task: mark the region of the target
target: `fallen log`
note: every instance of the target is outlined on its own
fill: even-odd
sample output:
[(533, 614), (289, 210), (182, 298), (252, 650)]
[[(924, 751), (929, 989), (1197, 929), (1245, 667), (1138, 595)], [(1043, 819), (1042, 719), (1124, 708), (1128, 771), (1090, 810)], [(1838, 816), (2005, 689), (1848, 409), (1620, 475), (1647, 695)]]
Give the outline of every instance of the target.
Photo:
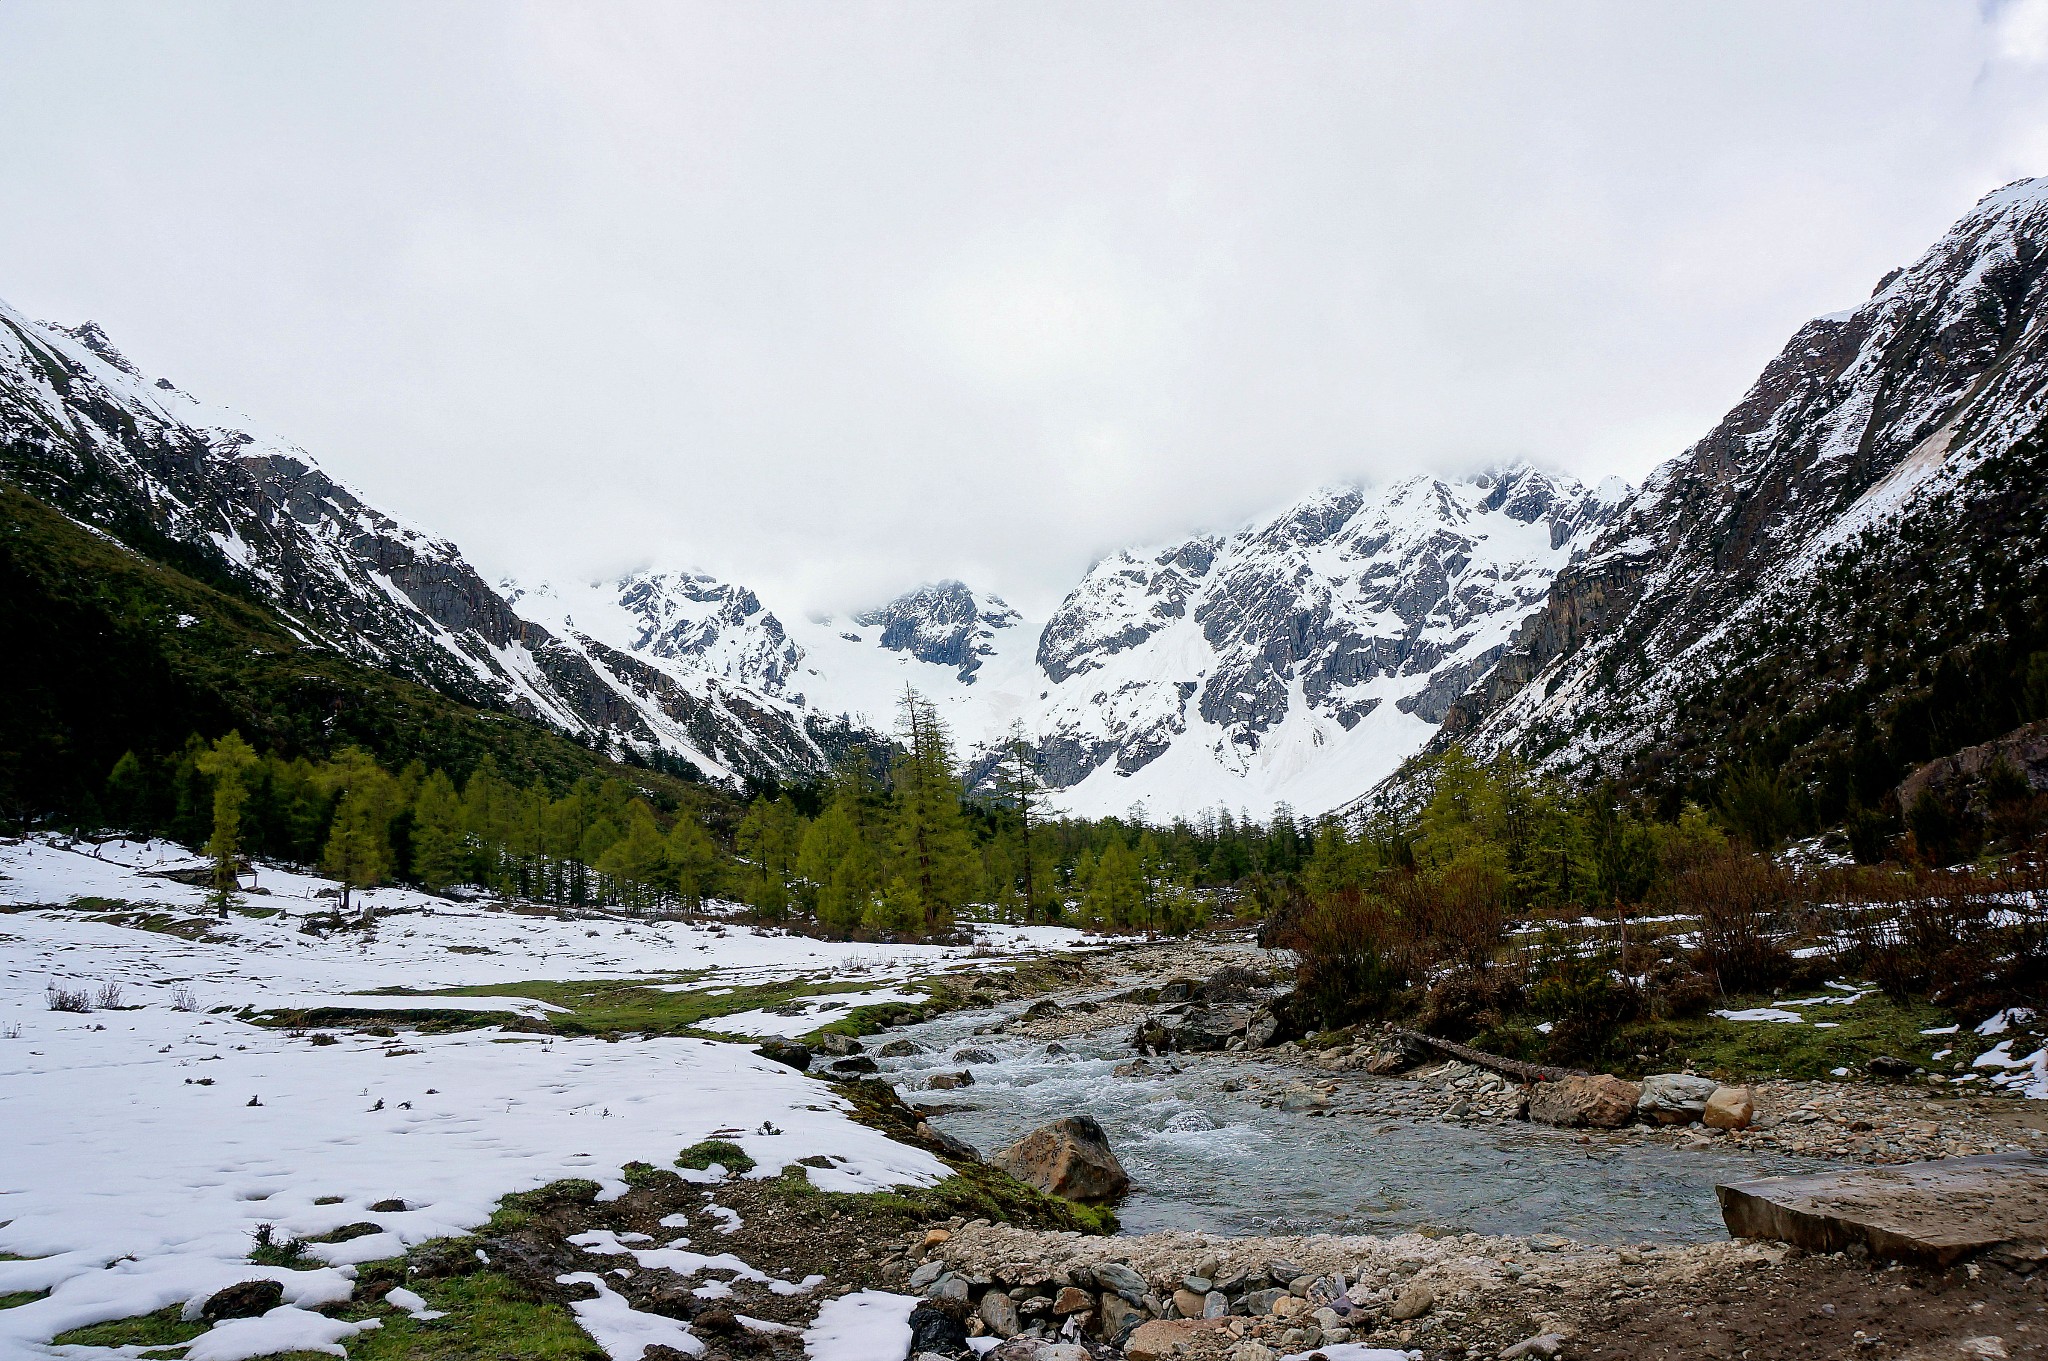
[(1588, 1075), (1581, 1070), (1564, 1067), (1532, 1064), (1484, 1052), (1468, 1046), (1404, 1028), (1396, 1028), (1394, 1033), (1404, 1040), (1527, 1083), (1557, 1081), (1567, 1077)]

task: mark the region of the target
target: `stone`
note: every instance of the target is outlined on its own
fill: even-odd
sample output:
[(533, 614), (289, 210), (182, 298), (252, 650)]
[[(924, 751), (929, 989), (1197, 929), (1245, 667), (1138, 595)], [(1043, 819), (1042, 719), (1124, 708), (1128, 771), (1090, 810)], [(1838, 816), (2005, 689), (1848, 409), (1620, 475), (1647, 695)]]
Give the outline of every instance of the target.
[(912, 1355), (923, 1352), (936, 1353), (950, 1357), (964, 1355), (967, 1351), (967, 1332), (963, 1318), (956, 1315), (954, 1311), (935, 1304), (919, 1304), (911, 1311), (908, 1321), (912, 1335), (909, 1350)]
[(925, 1291), (927, 1298), (938, 1300), (952, 1300), (964, 1303), (970, 1298), (970, 1288), (966, 1279), (958, 1274), (948, 1273), (943, 1275)]
[(1388, 1317), (1395, 1322), (1409, 1321), (1428, 1313), (1435, 1303), (1434, 1293), (1429, 1286), (1421, 1282), (1410, 1282), (1400, 1293), (1388, 1310)]
[(1272, 1313), (1275, 1302), (1287, 1296), (1287, 1291), (1282, 1288), (1271, 1288), (1248, 1292), (1243, 1298), (1243, 1303), (1251, 1315), (1263, 1315)]
[(1005, 1294), (991, 1288), (981, 1299), (978, 1312), (989, 1332), (999, 1337), (1008, 1338), (1015, 1336), (1021, 1330), (1021, 1320), (1016, 1303)]
[(885, 1058), (896, 1058), (913, 1056), (926, 1052), (923, 1046), (906, 1039), (895, 1039), (881, 1046), (874, 1052), (879, 1056)]
[(1149, 1076), (1158, 1071), (1147, 1059), (1139, 1058), (1116, 1065), (1112, 1070), (1112, 1076), (1131, 1078)]
[(833, 1057), (844, 1057), (863, 1053), (866, 1047), (853, 1037), (835, 1032), (826, 1032), (818, 1035), (813, 1046), (817, 1051)]
[(1288, 1292), (1273, 1301), (1270, 1310), (1271, 1314), (1282, 1319), (1293, 1318), (1308, 1313), (1311, 1307), (1306, 1300)]
[(1174, 1291), (1171, 1297), (1172, 1304), (1181, 1319), (1197, 1319), (1202, 1317), (1205, 1295), (1182, 1288)]
[(1230, 1354), (1230, 1361), (1278, 1361), (1278, 1354), (1262, 1343), (1255, 1340), (1247, 1340), (1240, 1343)]
[(1285, 1259), (1271, 1259), (1266, 1265), (1266, 1275), (1275, 1282), (1288, 1282), (1303, 1274), (1302, 1267)]
[(1725, 1223), (1732, 1237), (1776, 1240), (1813, 1252), (1861, 1251), (1872, 1256), (1943, 1268), (1965, 1257), (1996, 1249), (2027, 1257), (2048, 1250), (2048, 1157), (2025, 1152), (1953, 1158), (1846, 1171), (1757, 1179), (1715, 1187)]
[(1063, 1014), (1064, 1010), (1059, 1003), (1050, 998), (1044, 998), (1032, 1003), (1022, 1014), (1021, 1020), (1036, 1021), (1056, 1018)]
[(997, 1062), (997, 1055), (986, 1049), (969, 1047), (956, 1051), (952, 1056), (952, 1061), (967, 1064), (991, 1064)]
[(1113, 1345), (1119, 1344), (1129, 1332), (1144, 1320), (1143, 1311), (1117, 1294), (1107, 1294), (1103, 1297), (1101, 1313), (1103, 1338)]
[(1297, 1082), (1282, 1091), (1279, 1107), (1286, 1112), (1297, 1113), (1326, 1109), (1330, 1106), (1329, 1098), (1321, 1092)]
[(1220, 1327), (1221, 1320), (1179, 1319), (1149, 1321), (1140, 1325), (1124, 1344), (1125, 1361), (1167, 1361), (1182, 1354), (1204, 1333), (1215, 1331)]
[(1641, 1090), (1637, 1085), (1606, 1074), (1574, 1076), (1537, 1084), (1530, 1098), (1529, 1118), (1534, 1121), (1560, 1127), (1619, 1128), (1634, 1116)]
[(835, 1060), (830, 1066), (834, 1072), (848, 1074), (872, 1074), (879, 1071), (879, 1066), (874, 1059), (865, 1055), (856, 1055)]
[(1909, 1061), (1890, 1056), (1879, 1056), (1870, 1060), (1866, 1067), (1871, 1078), (1891, 1080), (1901, 1080), (1911, 1077), (1919, 1066)]
[(1269, 1007), (1261, 1007), (1253, 1011), (1248, 1020), (1244, 1038), (1247, 1046), (1253, 1048), (1264, 1048), (1272, 1046), (1281, 1035), (1282, 1024)]
[(283, 1303), (283, 1285), (275, 1280), (259, 1279), (239, 1282), (217, 1291), (206, 1300), (200, 1311), (200, 1318), (210, 1322), (219, 1320), (258, 1317)]
[(1108, 1203), (1127, 1194), (1131, 1181), (1110, 1148), (1102, 1127), (1092, 1116), (1070, 1116), (1043, 1127), (992, 1156), (991, 1161), (1001, 1169), (1047, 1193), (1083, 1203)]
[(1689, 1123), (1700, 1118), (1707, 1102), (1720, 1085), (1715, 1079), (1680, 1073), (1651, 1074), (1644, 1079), (1636, 1105), (1638, 1115), (1643, 1119), (1666, 1125)]
[(1229, 1297), (1219, 1290), (1212, 1290), (1204, 1296), (1201, 1318), (1222, 1318), (1228, 1316), (1230, 1309)]
[(753, 1050), (756, 1055), (801, 1071), (807, 1071), (814, 1057), (812, 1049), (804, 1045), (783, 1040), (770, 1040)]
[(1085, 1312), (1093, 1308), (1094, 1302), (1092, 1297), (1088, 1292), (1070, 1285), (1061, 1288), (1053, 1300), (1052, 1311), (1055, 1316), (1064, 1317)]
[(1150, 1288), (1144, 1277), (1127, 1265), (1115, 1262), (1105, 1262), (1094, 1265), (1093, 1272), (1096, 1282), (1101, 1288), (1121, 1296), (1132, 1303), (1138, 1303), (1149, 1292)]
[(912, 1272), (909, 1278), (908, 1285), (911, 1291), (920, 1293), (939, 1279), (945, 1272), (945, 1262), (936, 1259), (925, 1263)]
[(1709, 1097), (1703, 1109), (1702, 1122), (1709, 1127), (1727, 1130), (1747, 1129), (1755, 1119), (1755, 1102), (1751, 1089), (1745, 1086), (1721, 1086)]
[(1527, 1358), (1555, 1358), (1561, 1353), (1566, 1339), (1559, 1333), (1547, 1332), (1535, 1335), (1502, 1349), (1498, 1354), (1499, 1361), (1523, 1361)]
[(927, 1088), (933, 1090), (953, 1090), (972, 1085), (974, 1081), (971, 1072), (964, 1070), (953, 1073), (940, 1073), (932, 1075), (927, 1081)]

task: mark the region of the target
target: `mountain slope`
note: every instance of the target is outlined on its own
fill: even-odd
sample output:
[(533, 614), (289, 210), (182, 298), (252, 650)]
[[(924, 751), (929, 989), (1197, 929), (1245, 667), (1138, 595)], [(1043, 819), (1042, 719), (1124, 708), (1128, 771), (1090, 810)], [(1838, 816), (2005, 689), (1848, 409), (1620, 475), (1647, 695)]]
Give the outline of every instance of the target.
[[(2035, 433), (2048, 409), (2048, 180), (2027, 180), (1987, 195), (1916, 263), (1887, 277), (1863, 306), (1803, 326), (1734, 410), (1701, 441), (1658, 471), (1584, 554), (1559, 573), (1543, 606), (1484, 681), (1450, 708), (1442, 737), (1481, 752), (1511, 750), (1557, 771), (1612, 774), (1699, 791), (1725, 776), (1740, 735), (1778, 734), (1754, 755), (1767, 762), (1792, 756), (1811, 781), (1833, 760), (1824, 749), (1856, 747), (1855, 728), (1909, 721), (1892, 710), (1918, 687), (1931, 688), (1945, 658), (2027, 637), (2043, 565), (2039, 525), (2011, 515), (2038, 502), (2043, 466)], [(1931, 734), (1887, 743), (1857, 797), (1865, 804)], [(1844, 807), (1841, 779), (1833, 776), (1805, 794)], [(1810, 720), (1826, 710), (1839, 734)]]
[(163, 379), (147, 380), (89, 323), (72, 331), (39, 325), (0, 303), (0, 477), (162, 562), (281, 612), (299, 637), (464, 703), (518, 714), (616, 751), (660, 752), (716, 777), (783, 775), (819, 769), (834, 735), (795, 708), (689, 668), (671, 668), (571, 633), (556, 634), (523, 618), (464, 561), (458, 549), (373, 508), (292, 445), (249, 432), (233, 413), (206, 406)]

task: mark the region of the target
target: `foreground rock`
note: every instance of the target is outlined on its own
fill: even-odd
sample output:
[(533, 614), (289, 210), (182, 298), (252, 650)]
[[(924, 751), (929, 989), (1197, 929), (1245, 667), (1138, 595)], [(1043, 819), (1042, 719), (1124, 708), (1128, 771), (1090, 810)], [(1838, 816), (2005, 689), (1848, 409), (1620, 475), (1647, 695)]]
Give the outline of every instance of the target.
[(1873, 1256), (1939, 1267), (1993, 1249), (2024, 1263), (2048, 1260), (2048, 1158), (2026, 1153), (1939, 1160), (1886, 1168), (1760, 1179), (1716, 1187), (1724, 1218), (1731, 1236), (1778, 1240), (1816, 1253), (1863, 1249)]
[(1715, 1079), (1682, 1073), (1662, 1073), (1645, 1076), (1637, 1103), (1637, 1112), (1644, 1119), (1661, 1124), (1685, 1124), (1701, 1119), (1708, 1103), (1720, 1085)]
[(1039, 1129), (992, 1156), (994, 1165), (1047, 1193), (1083, 1203), (1100, 1204), (1119, 1200), (1130, 1188), (1129, 1178), (1110, 1148), (1103, 1129), (1094, 1117), (1071, 1116)]
[(1570, 1076), (1559, 1081), (1538, 1083), (1530, 1095), (1528, 1115), (1532, 1121), (1567, 1128), (1617, 1128), (1628, 1123), (1635, 1114), (1643, 1090), (1638, 1085), (1606, 1074)]

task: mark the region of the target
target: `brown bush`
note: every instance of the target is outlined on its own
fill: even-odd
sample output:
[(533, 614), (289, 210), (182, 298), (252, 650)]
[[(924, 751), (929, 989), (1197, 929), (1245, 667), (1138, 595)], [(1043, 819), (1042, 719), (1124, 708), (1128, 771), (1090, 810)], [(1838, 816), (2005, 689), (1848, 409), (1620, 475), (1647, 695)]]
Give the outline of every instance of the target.
[(1791, 974), (1793, 962), (1785, 942), (1792, 934), (1805, 898), (1798, 876), (1763, 856), (1729, 853), (1705, 860), (1674, 876), (1668, 892), (1671, 909), (1699, 920), (1695, 960), (1701, 972), (1713, 978), (1723, 992), (1768, 991), (1783, 984)]
[(1293, 919), (1283, 943), (1297, 953), (1297, 1013), (1311, 1017), (1328, 1027), (1382, 1013), (1410, 980), (1410, 952), (1401, 920), (1384, 900), (1348, 887), (1310, 906)]

